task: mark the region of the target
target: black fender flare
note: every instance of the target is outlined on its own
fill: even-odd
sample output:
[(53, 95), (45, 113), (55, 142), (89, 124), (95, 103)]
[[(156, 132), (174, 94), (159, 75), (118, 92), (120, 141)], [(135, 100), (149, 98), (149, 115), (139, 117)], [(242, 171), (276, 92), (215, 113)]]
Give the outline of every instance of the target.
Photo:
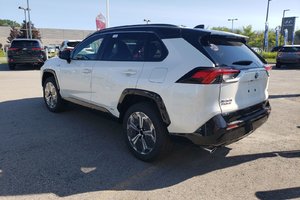
[(50, 73), (54, 76), (56, 83), (56, 84), (58, 88), (59, 91), (60, 89), (60, 88), (56, 74), (56, 72), (54, 70), (50, 69), (46, 69), (43, 71), (42, 80), (42, 87), (43, 85), (44, 77), (45, 73)]
[(130, 88), (128, 88), (123, 91), (119, 99), (118, 105), (117, 108), (120, 113), (121, 113), (122, 109), (122, 106), (126, 97), (130, 95), (143, 97), (151, 100), (156, 103), (156, 105), (164, 123), (168, 126), (172, 123), (171, 122), (165, 105), (161, 96), (156, 93), (150, 91), (138, 89)]

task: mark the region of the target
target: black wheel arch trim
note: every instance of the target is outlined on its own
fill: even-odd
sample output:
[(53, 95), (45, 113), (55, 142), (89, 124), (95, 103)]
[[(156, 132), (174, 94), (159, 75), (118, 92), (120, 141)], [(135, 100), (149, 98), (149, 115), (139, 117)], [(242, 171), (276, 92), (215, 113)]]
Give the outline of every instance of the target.
[(46, 69), (43, 71), (42, 80), (42, 87), (43, 85), (43, 81), (45, 72), (46, 73), (50, 73), (54, 76), (55, 80), (58, 90), (60, 90), (60, 88), (56, 74), (56, 72), (54, 70), (50, 69)]
[(126, 96), (131, 95), (144, 97), (154, 101), (156, 104), (161, 116), (164, 123), (168, 126), (172, 123), (171, 122), (165, 105), (161, 96), (153, 92), (145, 90), (130, 88), (128, 88), (123, 91), (120, 97), (117, 108), (120, 113), (121, 113), (122, 109), (122, 103), (123, 105), (125, 98), (126, 100)]

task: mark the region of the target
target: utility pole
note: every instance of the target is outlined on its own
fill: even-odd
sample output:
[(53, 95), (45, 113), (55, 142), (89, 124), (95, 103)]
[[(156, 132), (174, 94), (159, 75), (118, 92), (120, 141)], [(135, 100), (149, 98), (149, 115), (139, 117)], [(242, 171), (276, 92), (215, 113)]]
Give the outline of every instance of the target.
[(235, 18), (231, 18), (233, 19), (229, 19), (227, 20), (232, 22), (232, 26), (231, 31), (233, 33), (234, 28), (233, 24), (234, 26), (234, 21), (237, 21), (239, 19)]
[(106, 22), (107, 20), (106, 24), (106, 28), (109, 28), (109, 17), (110, 13), (109, 8), (109, 0), (106, 0)]
[(267, 8), (266, 19), (265, 26), (264, 41), (263, 46), (263, 50), (268, 50), (268, 27), (269, 29), (268, 25), (268, 21), (269, 9), (269, 5), (271, 0), (268, 0)]
[(29, 34), (31, 40), (32, 38), (32, 25), (31, 24), (30, 13), (29, 0), (27, 0), (27, 9), (28, 13), (29, 27)]
[(25, 26), (26, 32), (26, 36), (27, 40), (29, 35), (28, 34), (27, 18), (27, 15), (26, 12), (28, 10), (20, 6), (18, 8), (24, 11), (25, 19)]

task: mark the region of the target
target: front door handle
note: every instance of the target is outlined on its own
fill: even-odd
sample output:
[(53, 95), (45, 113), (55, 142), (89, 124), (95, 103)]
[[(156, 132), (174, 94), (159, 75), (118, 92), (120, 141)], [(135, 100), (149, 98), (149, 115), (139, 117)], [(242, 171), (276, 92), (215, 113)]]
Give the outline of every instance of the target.
[(84, 69), (83, 72), (85, 74), (89, 74), (93, 71), (90, 69)]
[(126, 76), (134, 75), (138, 72), (136, 70), (128, 69), (130, 70), (123, 71), (123, 74), (128, 75)]

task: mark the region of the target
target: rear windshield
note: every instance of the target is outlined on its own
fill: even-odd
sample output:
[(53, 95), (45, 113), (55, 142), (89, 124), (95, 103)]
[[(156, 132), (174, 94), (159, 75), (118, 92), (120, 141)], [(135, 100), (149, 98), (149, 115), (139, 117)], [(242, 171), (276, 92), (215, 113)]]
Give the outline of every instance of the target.
[(67, 45), (69, 47), (74, 47), (79, 43), (81, 42), (68, 42)]
[(300, 52), (300, 47), (284, 47), (280, 49), (280, 52)]
[(12, 42), (11, 47), (14, 48), (24, 48), (24, 47), (28, 48), (32, 47), (36, 48), (34, 47), (40, 48), (40, 45), (38, 41), (34, 41), (20, 40), (16, 40)]
[(241, 66), (249, 68), (263, 67), (263, 63), (262, 62), (255, 53), (243, 43), (239, 41), (230, 40), (222, 38), (212, 38), (208, 40), (201, 40), (200, 42), (205, 50), (217, 65), (221, 67), (224, 66), (224, 67), (229, 66)]

